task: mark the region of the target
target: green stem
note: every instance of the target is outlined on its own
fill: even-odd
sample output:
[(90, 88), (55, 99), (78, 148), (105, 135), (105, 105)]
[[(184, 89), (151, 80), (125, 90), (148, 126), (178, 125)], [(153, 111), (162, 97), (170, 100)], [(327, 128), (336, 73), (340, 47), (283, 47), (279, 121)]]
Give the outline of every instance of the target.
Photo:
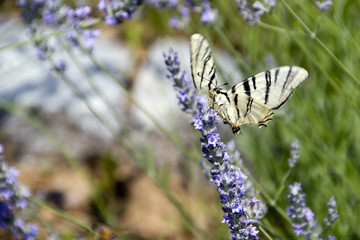
[(32, 203), (37, 205), (42, 208), (46, 209), (51, 212), (72, 223), (88, 231), (88, 232), (93, 233), (93, 231), (90, 227), (83, 223), (64, 213), (53, 208), (42, 202), (30, 197), (25, 198)]
[(273, 239), (262, 226), (258, 226), (259, 229), (264, 236), (268, 239), (272, 240)]
[(19, 42), (14, 43), (5, 45), (0, 47), (0, 51), (7, 49), (15, 48), (21, 46), (31, 43), (35, 42), (39, 42), (51, 37), (56, 36), (62, 35), (68, 32), (73, 31), (71, 30), (61, 30), (63, 31), (58, 31), (53, 33), (41, 36), (37, 36), (25, 41)]
[(275, 196), (272, 202), (271, 201), (271, 206), (274, 206), (276, 203), (281, 194), (282, 193), (286, 186), (285, 184), (293, 168), (291, 167), (290, 166), (288, 170), (282, 179), (280, 185), (280, 187)]
[(265, 23), (261, 21), (259, 21), (257, 25), (265, 29), (275, 32), (283, 34), (288, 32), (285, 29), (275, 26)]

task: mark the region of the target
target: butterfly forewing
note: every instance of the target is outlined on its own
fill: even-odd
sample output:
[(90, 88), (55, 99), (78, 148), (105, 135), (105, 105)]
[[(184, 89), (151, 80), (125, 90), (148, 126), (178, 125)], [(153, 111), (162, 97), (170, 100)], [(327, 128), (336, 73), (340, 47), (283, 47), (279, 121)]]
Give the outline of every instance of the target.
[(255, 99), (273, 109), (277, 109), (284, 105), (291, 96), (293, 94), (293, 90), (302, 84), (308, 77), (308, 72), (304, 69), (300, 67), (294, 66), (284, 66), (282, 67), (274, 68), (257, 74), (253, 76), (246, 79), (240, 83), (234, 86), (230, 91), (239, 94), (244, 94)]
[(208, 95), (209, 90), (211, 90), (217, 87), (216, 71), (214, 59), (213, 54), (210, 47), (208, 42), (201, 34), (195, 34), (191, 36), (190, 46), (191, 62), (191, 69), (193, 81), (194, 85), (201, 95)]

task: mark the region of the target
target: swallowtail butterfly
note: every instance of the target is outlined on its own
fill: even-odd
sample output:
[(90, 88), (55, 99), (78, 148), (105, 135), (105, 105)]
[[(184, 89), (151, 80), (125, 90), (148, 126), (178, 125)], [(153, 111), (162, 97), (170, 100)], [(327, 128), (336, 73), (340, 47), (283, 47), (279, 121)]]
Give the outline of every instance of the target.
[(217, 83), (215, 61), (208, 42), (201, 34), (195, 34), (191, 36), (191, 69), (194, 86), (200, 94), (208, 96), (208, 102), (210, 107), (215, 110), (225, 123), (230, 125), (234, 134), (240, 134), (240, 126), (244, 124), (252, 124), (261, 127), (266, 127), (268, 122), (272, 120), (273, 111), (283, 106), (293, 94), (293, 89), (299, 87), (308, 77), (308, 71), (298, 66), (284, 66), (271, 69), (248, 78), (235, 85), (230, 90), (225, 90), (219, 87)]

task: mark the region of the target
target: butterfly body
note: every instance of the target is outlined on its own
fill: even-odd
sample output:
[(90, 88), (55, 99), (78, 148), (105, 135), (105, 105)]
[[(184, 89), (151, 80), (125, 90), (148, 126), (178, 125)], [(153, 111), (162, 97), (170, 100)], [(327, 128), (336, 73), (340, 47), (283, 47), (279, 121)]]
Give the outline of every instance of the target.
[[(240, 130), (241, 124), (255, 124), (261, 127), (266, 127), (267, 122), (271, 120), (273, 113), (270, 108), (262, 108), (263, 116), (259, 113), (256, 112), (254, 113), (261, 116), (257, 118), (263, 118), (263, 121), (258, 121), (252, 117), (252, 106), (254, 103), (254, 99), (246, 95), (236, 94), (232, 93), (230, 89), (229, 91), (220, 88), (216, 88), (209, 91), (209, 95), (208, 102), (210, 107), (216, 111), (218, 115), (222, 118), (224, 123), (230, 125), (234, 134), (241, 134)], [(246, 108), (242, 108), (238, 107), (240, 102), (246, 103)], [(259, 105), (256, 100), (255, 101), (255, 105)]]
[(220, 117), (224, 120), (224, 123), (230, 125), (234, 134), (240, 134), (240, 127), (244, 124), (251, 124), (260, 127), (266, 127), (268, 122), (272, 120), (273, 111), (283, 106), (293, 94), (293, 90), (302, 84), (308, 77), (308, 72), (303, 68), (296, 66), (284, 66), (271, 69), (257, 74), (248, 78), (233, 86), (231, 89), (227, 90), (218, 87), (217, 83), (215, 62), (209, 45), (206, 39), (200, 34), (194, 34), (191, 38), (191, 67), (194, 85), (201, 95), (208, 95), (208, 102), (210, 107), (215, 110)]

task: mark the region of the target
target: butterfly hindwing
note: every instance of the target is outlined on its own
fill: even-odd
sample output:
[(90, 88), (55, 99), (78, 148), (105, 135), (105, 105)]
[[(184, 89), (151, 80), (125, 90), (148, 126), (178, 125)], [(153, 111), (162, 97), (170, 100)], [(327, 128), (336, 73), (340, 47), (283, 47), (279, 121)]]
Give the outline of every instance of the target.
[(272, 119), (273, 112), (272, 109), (258, 100), (251, 97), (243, 94), (231, 93), (231, 90), (229, 90), (228, 93), (230, 99), (231, 99), (230, 103), (233, 108), (237, 110), (237, 121), (239, 125), (245, 124), (249, 124), (261, 126), (266, 126), (266, 123)]
[(300, 67), (294, 66), (282, 66), (265, 71), (248, 78), (236, 85), (230, 90), (239, 94), (244, 94), (253, 98), (266, 105), (272, 109), (277, 109), (284, 105), (291, 96), (293, 94), (293, 90), (302, 84), (308, 77), (308, 72), (304, 69)]
[(208, 95), (209, 90), (211, 90), (217, 87), (216, 71), (214, 58), (210, 46), (208, 42), (202, 35), (198, 34), (193, 34), (191, 37), (190, 45), (191, 65), (191, 69), (193, 81), (194, 85), (201, 95)]

